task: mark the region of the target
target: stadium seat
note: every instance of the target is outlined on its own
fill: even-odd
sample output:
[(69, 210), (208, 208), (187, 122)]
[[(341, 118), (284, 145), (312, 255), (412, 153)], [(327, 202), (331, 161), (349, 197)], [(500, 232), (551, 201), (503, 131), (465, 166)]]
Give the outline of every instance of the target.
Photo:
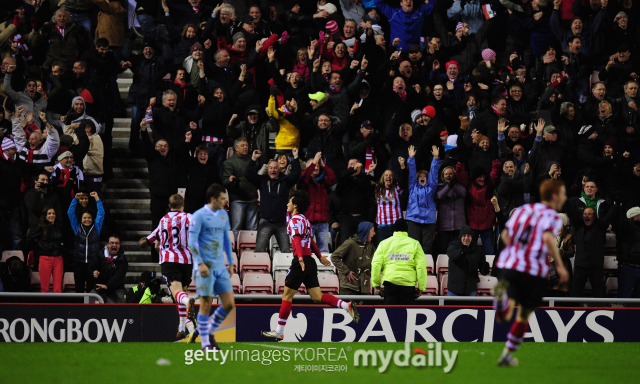
[(435, 267), (432, 255), (429, 254), (425, 254), (427, 265), (427, 271), (429, 275), (433, 275), (434, 273), (434, 269)]
[(243, 279), (243, 294), (273, 294), (273, 289), (274, 285), (271, 275), (262, 273), (247, 273)]
[(615, 233), (611, 232), (607, 232), (606, 235), (605, 249), (608, 251), (617, 249), (616, 248), (616, 237)]
[(11, 257), (16, 256), (21, 259), (24, 263), (25, 259), (22, 251), (18, 250), (7, 250), (2, 252), (2, 257), (0, 261), (0, 262), (4, 263), (5, 262)]
[[(41, 287), (40, 283), (41, 283), (40, 279), (39, 272), (32, 272), (31, 275), (31, 291), (34, 292), (40, 292)], [(50, 278), (49, 291), (50, 292), (52, 292), (53, 288), (53, 274)]]
[(330, 262), (330, 266), (326, 266), (322, 264), (318, 258), (314, 255), (315, 256), (312, 256), (315, 261), (317, 265), (317, 269), (319, 274), (325, 273), (334, 274), (336, 273), (336, 268), (331, 261), (331, 254), (325, 254), (326, 258)]
[[(275, 289), (275, 293), (281, 296), (284, 292), (285, 282), (287, 273), (285, 272), (278, 272), (276, 276)], [(299, 294), (307, 294), (306, 287), (302, 283), (298, 290)]]
[(240, 294), (241, 292), (241, 283), (239, 275), (236, 273), (234, 273), (231, 277), (231, 282), (234, 293), (235, 294)]
[(498, 282), (498, 278), (491, 276), (479, 276), (480, 281), (477, 285), (477, 296), (491, 296), (491, 290)]
[(228, 233), (230, 239), (232, 244), (232, 249), (235, 253), (237, 251), (236, 244), (235, 236), (233, 232), (233, 231), (230, 230)]
[(605, 276), (606, 275), (613, 276), (617, 274), (618, 264), (617, 257), (615, 256), (605, 256), (604, 259), (604, 263), (603, 268)]
[(318, 279), (322, 293), (326, 294), (330, 294), (339, 295), (340, 285), (338, 276), (334, 274), (320, 273), (318, 275)]
[(238, 235), (237, 248), (238, 254), (242, 257), (242, 252), (246, 249), (255, 249), (257, 235), (257, 231), (240, 231)]
[(447, 255), (445, 254), (439, 254), (438, 257), (436, 264), (436, 273), (441, 274), (447, 274), (448, 272), (448, 265), (449, 259)]
[(440, 295), (442, 296), (446, 296), (448, 291), (448, 286), (447, 288), (448, 280), (448, 274), (444, 274), (441, 276), (440, 283)]
[(618, 282), (617, 277), (608, 277), (606, 281), (605, 286), (606, 296), (609, 297), (617, 297), (618, 295)]
[(247, 272), (266, 273), (270, 273), (271, 269), (271, 260), (267, 252), (260, 252), (246, 251), (241, 255), (240, 262), (240, 274), (243, 279)]
[(430, 275), (428, 276), (427, 277), (427, 284), (426, 288), (422, 293), (423, 296), (437, 296), (438, 294), (438, 281), (436, 276)]
[(273, 256), (272, 268), (272, 272), (275, 280), (275, 278), (278, 272), (287, 272), (291, 265), (293, 258), (293, 253), (284, 253), (276, 252)]
[(592, 287), (590, 281), (587, 281), (582, 295), (584, 297), (593, 297), (593, 292)]
[(75, 282), (74, 273), (72, 272), (65, 272), (63, 276), (63, 287), (62, 292), (67, 293), (75, 293)]
[[(232, 254), (234, 270), (233, 269), (234, 273), (238, 273), (238, 258), (235, 251)], [(225, 255), (225, 266), (228, 267), (228, 263)]]
[(490, 272), (493, 268), (494, 263), (496, 260), (496, 256), (494, 255), (486, 255), (485, 258), (488, 263), (489, 263), (490, 267)]
[(275, 237), (275, 236), (272, 235), (269, 242), (269, 252), (272, 258), (275, 252), (280, 250), (279, 246)]

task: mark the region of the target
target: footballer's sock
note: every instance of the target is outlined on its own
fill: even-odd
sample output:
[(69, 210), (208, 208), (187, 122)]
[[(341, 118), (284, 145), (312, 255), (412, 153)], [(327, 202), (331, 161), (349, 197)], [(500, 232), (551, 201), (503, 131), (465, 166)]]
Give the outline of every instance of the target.
[(178, 311), (180, 323), (179, 324), (179, 332), (185, 331), (185, 325), (187, 317), (186, 312), (186, 308), (184, 305), (178, 304)]
[(287, 320), (291, 312), (291, 310), (292, 302), (283, 300), (281, 306), (279, 314), (278, 323), (277, 328), (276, 326), (276, 331), (279, 335), (283, 335), (285, 326), (287, 322)]
[(203, 348), (210, 345), (209, 334), (210, 325), (209, 322), (209, 316), (199, 313), (197, 315), (197, 322), (201, 340), (201, 344)]
[(323, 294), (321, 298), (322, 302), (329, 305), (333, 307), (340, 308), (347, 310), (348, 310), (348, 303), (332, 295), (327, 294)]
[(524, 335), (528, 327), (528, 322), (520, 322), (516, 320), (512, 326), (507, 336), (507, 341), (505, 347), (505, 351), (502, 355), (505, 355), (505, 352), (511, 353), (517, 351), (522, 341)]
[(509, 320), (505, 317), (509, 311), (510, 306), (509, 303), (509, 299), (508, 295), (504, 294), (501, 297), (493, 299), (493, 307), (496, 311), (495, 315), (498, 321), (502, 321)]
[(192, 321), (188, 319), (187, 318), (185, 325), (188, 334), (192, 333), (194, 330), (194, 326)]
[(187, 294), (183, 291), (179, 291), (175, 296), (177, 301), (179, 305), (183, 305), (184, 307), (188, 306), (189, 300), (189, 298)]
[(219, 306), (216, 310), (213, 315), (213, 319), (211, 324), (211, 328), (210, 332), (215, 333), (224, 319), (228, 316), (228, 312), (224, 310), (222, 306)]

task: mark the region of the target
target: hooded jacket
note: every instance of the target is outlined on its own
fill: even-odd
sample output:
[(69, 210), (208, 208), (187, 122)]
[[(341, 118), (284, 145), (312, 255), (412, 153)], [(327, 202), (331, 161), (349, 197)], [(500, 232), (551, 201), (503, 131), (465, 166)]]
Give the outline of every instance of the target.
[(436, 204), (434, 200), (438, 182), (438, 170), (443, 160), (433, 158), (427, 184), (423, 187), (417, 180), (415, 158), (409, 157), (407, 161), (409, 169), (409, 197), (406, 215), (406, 220), (422, 224), (432, 224), (436, 222)]
[(122, 246), (113, 260), (109, 263), (106, 257), (109, 253), (108, 248), (106, 247), (99, 249), (94, 256), (93, 260), (89, 267), (89, 273), (92, 277), (95, 270), (100, 272), (99, 276), (95, 279), (95, 284), (103, 284), (107, 286), (107, 294), (119, 289), (125, 289), (125, 279), (128, 268), (128, 262)]
[(417, 3), (410, 12), (406, 12), (401, 8), (392, 8), (381, 0), (375, 0), (375, 4), (382, 14), (388, 18), (391, 29), (390, 42), (396, 38), (400, 39), (399, 47), (408, 51), (410, 45), (420, 42), (420, 38), (424, 21), (434, 8), (435, 3), (421, 4)]
[[(98, 134), (102, 134), (104, 130), (103, 125), (99, 123), (92, 117), (87, 114), (87, 108), (84, 98), (77, 96), (72, 99), (71, 106), (71, 111), (67, 114), (74, 117), (70, 122), (67, 122), (67, 124), (77, 123), (78, 124), (84, 120), (88, 120), (92, 121), (95, 127)], [(73, 108), (74, 105), (77, 100), (81, 100), (83, 105), (83, 113), (80, 115), (77, 114)]]
[[(437, 188), (436, 197), (437, 195), (437, 220), (439, 231), (453, 231), (461, 229), (466, 223), (465, 204), (465, 198), (467, 194), (467, 189), (455, 179), (448, 183), (442, 182)], [(442, 173), (445, 172), (443, 168)]]
[[(421, 245), (417, 240), (410, 238), (406, 232), (394, 232), (393, 236), (381, 242), (375, 252), (371, 264), (372, 287), (377, 288), (387, 281), (396, 285), (413, 287), (417, 283), (420, 290), (423, 291), (426, 289), (427, 279), (426, 258)], [(383, 275), (381, 280), (381, 271)]]
[(292, 122), (292, 119), (288, 119), (287, 116), (292, 116), (286, 114), (283, 110), (284, 107), (277, 109), (275, 98), (274, 96), (270, 96), (268, 103), (269, 114), (278, 122), (278, 133), (275, 140), (275, 145), (277, 150), (290, 150), (294, 148), (299, 148), (300, 144), (300, 135), (298, 127)]
[[(355, 234), (346, 241), (331, 254), (331, 260), (334, 265), (339, 271), (340, 288), (355, 290), (363, 294), (368, 294), (371, 290), (371, 263), (377, 247), (371, 242), (365, 243), (359, 238), (358, 234)], [(352, 271), (355, 273), (357, 281), (354, 283), (347, 281), (346, 276)]]
[(73, 231), (75, 235), (74, 240), (74, 261), (77, 263), (90, 263), (96, 252), (100, 249), (102, 245), (100, 241), (100, 234), (104, 219), (105, 212), (101, 200), (96, 201), (98, 210), (91, 227), (87, 228), (77, 219), (75, 211), (78, 203), (78, 199), (74, 198), (71, 203), (67, 212), (71, 225)]
[(282, 223), (286, 221), (286, 206), (289, 200), (289, 191), (299, 181), (301, 172), (299, 160), (295, 159), (292, 163), (292, 172), (288, 175), (281, 174), (275, 179), (271, 179), (268, 174), (260, 176), (256, 173), (257, 169), (255, 161), (250, 160), (244, 175), (247, 180), (260, 190), (261, 203), (260, 206), (260, 220), (264, 219), (273, 223)]
[[(247, 141), (249, 145), (249, 158), (255, 149), (262, 152), (263, 156), (260, 157), (257, 162), (261, 168), (265, 163), (267, 159), (269, 140), (269, 132), (275, 131), (275, 125), (278, 124), (276, 120), (272, 119), (266, 120), (260, 111), (265, 110), (258, 105), (253, 105), (248, 107), (245, 113), (245, 119), (236, 126), (227, 125), (227, 136), (234, 140), (243, 136)], [(248, 119), (249, 111), (257, 109), (259, 118), (255, 125), (250, 123)]]
[(495, 213), (491, 199), (493, 195), (493, 189), (497, 184), (500, 173), (500, 168), (501, 162), (494, 159), (491, 173), (489, 177), (485, 174), (485, 182), (483, 186), (477, 185), (475, 179), (485, 172), (480, 167), (473, 170), (470, 179), (463, 165), (458, 163), (456, 166), (456, 176), (459, 182), (467, 188), (468, 192), (466, 200), (466, 209), (469, 226), (475, 230), (484, 230), (492, 227), (496, 225), (496, 218)]
[(458, 240), (450, 243), (446, 253), (449, 258), (449, 273), (447, 290), (459, 296), (467, 296), (472, 292), (477, 290), (477, 284), (479, 281), (478, 270), (484, 275), (489, 274), (489, 265), (486, 260), (483, 247), (473, 243), (468, 246), (463, 245), (462, 240), (463, 235), (473, 235), (471, 228), (465, 224), (460, 231), (460, 236)]
[(330, 167), (326, 166), (322, 169), (316, 178), (312, 179), (311, 175), (317, 166), (314, 162), (304, 170), (297, 188), (306, 191), (309, 195), (311, 203), (304, 216), (313, 224), (329, 222), (330, 216), (330, 212), (329, 199), (327, 189), (336, 184), (337, 180), (337, 176)]
[(38, 113), (46, 111), (48, 102), (40, 93), (36, 92), (34, 100), (25, 91), (17, 92), (11, 87), (12, 73), (6, 72), (4, 76), (3, 89), (3, 93), (13, 101), (16, 109), (20, 106), (24, 106), (25, 108), (24, 112), (32, 111), (34, 115), (34, 122), (39, 128), (44, 129)]

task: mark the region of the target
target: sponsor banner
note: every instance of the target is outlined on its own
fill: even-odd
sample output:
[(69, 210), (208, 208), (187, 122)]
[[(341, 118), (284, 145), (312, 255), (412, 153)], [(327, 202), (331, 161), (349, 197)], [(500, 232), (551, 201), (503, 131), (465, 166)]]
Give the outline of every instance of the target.
[[(284, 341), (293, 342), (370, 342), (499, 342), (504, 341), (512, 323), (502, 324), (495, 323), (495, 310), (485, 307), (447, 307), (427, 306), (397, 307), (359, 306), (360, 320), (356, 325), (344, 310), (314, 305), (294, 305), (286, 326)], [(640, 342), (640, 308), (539, 308), (530, 318), (529, 329), (525, 335), (525, 342)], [(261, 335), (261, 331), (275, 330), (280, 306), (276, 305), (237, 305), (236, 342), (268, 341)]]

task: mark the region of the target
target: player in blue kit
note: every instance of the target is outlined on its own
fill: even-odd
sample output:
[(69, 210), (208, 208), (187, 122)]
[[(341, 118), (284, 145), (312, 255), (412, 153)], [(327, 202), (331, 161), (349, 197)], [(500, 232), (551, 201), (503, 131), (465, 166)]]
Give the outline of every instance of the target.
[[(214, 333), (235, 305), (231, 280), (231, 276), (233, 272), (232, 245), (228, 235), (230, 228), (228, 213), (223, 209), (227, 202), (227, 195), (224, 188), (218, 184), (213, 184), (207, 189), (206, 196), (208, 204), (194, 213), (190, 221), (188, 242), (193, 258), (194, 279), (198, 295), (200, 296), (200, 308), (197, 317), (197, 329), (189, 337), (189, 342), (193, 342), (199, 333), (203, 350), (220, 349), (214, 337)], [(209, 323), (209, 314), (211, 310), (212, 299), (214, 295), (220, 296), (222, 303), (213, 314), (213, 320)], [(225, 266), (223, 250), (226, 254), (229, 267)]]

